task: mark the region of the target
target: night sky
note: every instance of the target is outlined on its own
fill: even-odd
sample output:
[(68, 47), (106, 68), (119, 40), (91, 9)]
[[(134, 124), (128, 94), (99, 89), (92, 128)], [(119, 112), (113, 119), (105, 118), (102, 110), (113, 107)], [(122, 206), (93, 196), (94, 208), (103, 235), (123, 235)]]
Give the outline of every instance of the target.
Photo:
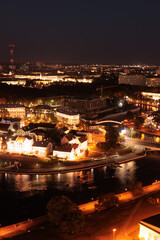
[(104, 63), (108, 64), (139, 63), (160, 64), (160, 0), (80, 0), (61, 0), (57, 1), (53, 0), (1, 0), (0, 3), (0, 62), (9, 62), (9, 51), (8, 44), (13, 43), (16, 45), (15, 50), (15, 62), (36, 61), (42, 61), (50, 63)]

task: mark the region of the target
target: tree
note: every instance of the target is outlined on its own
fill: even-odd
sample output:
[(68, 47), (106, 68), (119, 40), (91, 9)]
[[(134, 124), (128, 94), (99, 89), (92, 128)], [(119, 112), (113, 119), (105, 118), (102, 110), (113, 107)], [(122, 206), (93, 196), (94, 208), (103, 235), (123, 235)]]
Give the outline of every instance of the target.
[(101, 194), (98, 198), (98, 204), (95, 204), (95, 209), (99, 211), (104, 210), (108, 208), (113, 206), (117, 206), (119, 204), (119, 200), (117, 196), (113, 193), (109, 193), (107, 194)]
[(119, 134), (118, 130), (116, 130), (118, 129), (112, 126), (107, 126), (105, 130), (106, 130), (105, 138), (106, 142), (106, 143), (110, 145), (111, 148), (111, 146), (113, 147), (115, 146), (118, 140)]
[(84, 225), (84, 217), (83, 213), (76, 204), (71, 201), (68, 197), (61, 195), (63, 196), (58, 196), (51, 198), (47, 205), (49, 219), (52, 224), (56, 227), (57, 227), (62, 231), (69, 234), (74, 234), (79, 232), (83, 229)]
[(132, 194), (133, 197), (139, 197), (143, 195), (143, 189), (142, 182), (137, 182), (136, 184), (132, 185), (131, 184), (130, 190)]

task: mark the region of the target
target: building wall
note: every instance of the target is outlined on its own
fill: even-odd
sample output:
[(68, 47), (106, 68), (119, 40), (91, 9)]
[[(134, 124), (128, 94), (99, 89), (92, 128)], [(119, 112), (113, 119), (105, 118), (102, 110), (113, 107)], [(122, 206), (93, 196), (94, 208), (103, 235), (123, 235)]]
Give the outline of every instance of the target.
[(6, 108), (8, 111), (9, 112), (9, 116), (13, 118), (24, 118), (26, 115), (25, 107), (20, 107), (16, 108), (12, 107), (14, 108)]
[(78, 125), (80, 121), (80, 119), (79, 114), (75, 114), (77, 115), (73, 114), (73, 115), (67, 114), (60, 112), (57, 111), (56, 113), (56, 117), (58, 121), (63, 122), (69, 125)]
[(37, 156), (46, 156), (47, 154), (47, 149), (45, 147), (41, 147), (33, 146), (32, 149), (32, 153)]
[(118, 83), (121, 84), (137, 85), (141, 86), (145, 86), (146, 84), (146, 77), (142, 75), (138, 74), (132, 75), (124, 75), (120, 74), (118, 79)]
[(155, 87), (160, 86), (160, 78), (158, 77), (156, 78), (146, 78), (146, 86), (151, 87)]
[(106, 106), (106, 100), (103, 98), (84, 99), (68, 98), (63, 98), (61, 103), (63, 107), (67, 107), (76, 109), (80, 111), (98, 109), (98, 108), (102, 108)]
[(7, 148), (8, 152), (13, 153), (21, 153), (19, 154), (23, 153), (26, 154), (31, 152), (32, 148), (33, 140), (29, 140), (27, 139), (22, 143), (23, 142), (18, 143), (20, 142), (9, 140), (11, 141), (7, 142)]
[(35, 155), (40, 157), (43, 156), (43, 157), (48, 155), (49, 154), (53, 151), (53, 147), (52, 143), (48, 143), (47, 147), (41, 147), (33, 146), (32, 149), (32, 153)]
[(84, 150), (88, 149), (87, 148), (87, 140), (85, 141), (84, 142), (80, 144), (80, 148)]
[(73, 148), (71, 152), (65, 152), (53, 150), (53, 156), (66, 159), (67, 158), (69, 160), (74, 160), (75, 158), (75, 157), (74, 153)]
[(152, 230), (147, 227), (144, 226), (140, 224), (140, 225), (139, 240), (159, 240), (160, 238), (160, 234)]

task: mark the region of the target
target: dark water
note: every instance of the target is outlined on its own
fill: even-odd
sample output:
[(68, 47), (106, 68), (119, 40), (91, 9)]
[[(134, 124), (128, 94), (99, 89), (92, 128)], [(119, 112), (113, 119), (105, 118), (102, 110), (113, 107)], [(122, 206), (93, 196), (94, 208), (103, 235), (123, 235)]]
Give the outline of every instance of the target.
[(156, 180), (160, 180), (160, 156), (153, 155), (136, 161), (126, 163), (115, 169), (111, 169), (104, 167), (96, 169), (92, 169), (88, 171), (74, 172), (64, 174), (46, 175), (22, 175), (0, 174), (0, 224), (4, 225), (27, 219), (27, 218), (32, 217), (39, 216), (45, 213), (46, 205), (51, 196), (63, 194), (69, 196), (74, 201), (79, 204), (95, 199), (101, 193), (115, 192), (116, 193), (122, 192), (131, 185), (139, 181), (146, 185), (150, 184)]

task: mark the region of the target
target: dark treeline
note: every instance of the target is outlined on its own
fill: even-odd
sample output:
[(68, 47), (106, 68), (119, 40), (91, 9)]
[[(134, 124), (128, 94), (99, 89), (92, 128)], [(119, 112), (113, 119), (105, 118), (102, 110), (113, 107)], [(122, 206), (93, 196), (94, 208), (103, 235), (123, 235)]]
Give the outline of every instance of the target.
[[(26, 87), (11, 85), (4, 84), (0, 83), (0, 98), (4, 98), (9, 102), (14, 102), (22, 100), (30, 100), (30, 101), (34, 100), (38, 98), (48, 97), (61, 96), (82, 96), (80, 97), (100, 96), (101, 92), (100, 88), (103, 86), (104, 87), (104, 91), (103, 92), (104, 96), (112, 97), (117, 95), (118, 96), (122, 97), (126, 95), (133, 96), (133, 95), (141, 92), (142, 91), (152, 91), (153, 89), (139, 86), (122, 85), (116, 86), (114, 88), (115, 82), (116, 81), (110, 81), (105, 84), (100, 81), (98, 84), (97, 81), (91, 84), (77, 83), (57, 83), (50, 86), (41, 88), (42, 89), (36, 88)], [(111, 88), (105, 89), (106, 86), (112, 86), (110, 85), (114, 86)], [(159, 89), (154, 88), (154, 92), (159, 92)]]

